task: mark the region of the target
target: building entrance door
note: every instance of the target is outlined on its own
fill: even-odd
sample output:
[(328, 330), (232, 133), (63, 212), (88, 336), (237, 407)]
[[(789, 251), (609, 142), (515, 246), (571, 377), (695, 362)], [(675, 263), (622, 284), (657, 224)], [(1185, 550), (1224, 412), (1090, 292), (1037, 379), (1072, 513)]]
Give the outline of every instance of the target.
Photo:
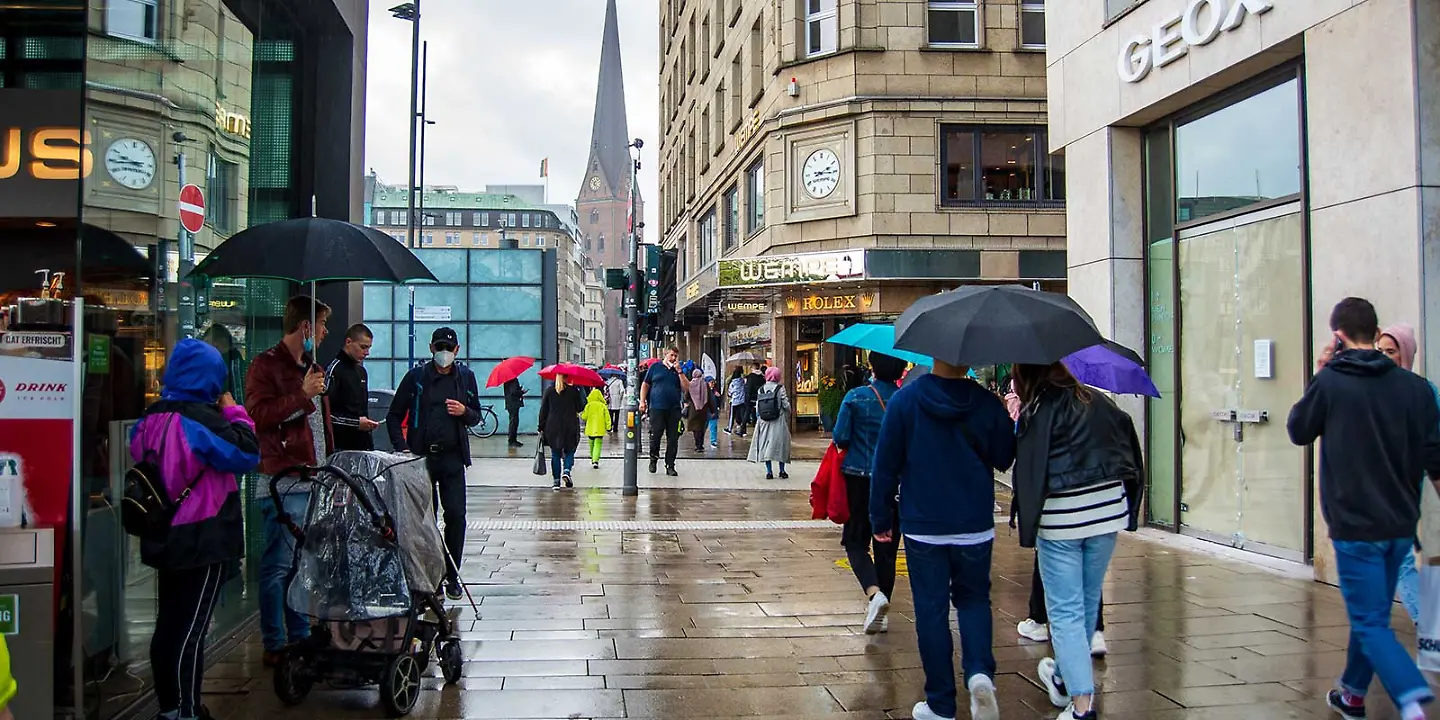
[(1178, 249), (1180, 328), (1179, 364), (1181, 501), (1180, 526), (1185, 533), (1264, 553), (1302, 560), (1308, 528), (1304, 450), (1290, 444), (1284, 424), (1289, 410), (1305, 389), (1306, 371), (1302, 212), (1297, 202), (1180, 231)]

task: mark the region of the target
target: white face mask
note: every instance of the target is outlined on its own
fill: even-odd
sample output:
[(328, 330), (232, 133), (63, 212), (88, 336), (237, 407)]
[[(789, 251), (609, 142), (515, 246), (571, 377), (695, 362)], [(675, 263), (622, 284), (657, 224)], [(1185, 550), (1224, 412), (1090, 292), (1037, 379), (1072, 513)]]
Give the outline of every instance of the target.
[(434, 352), (433, 357), (434, 361), (439, 367), (446, 368), (450, 367), (453, 363), (455, 359), (455, 353), (452, 351), (445, 351), (443, 350)]

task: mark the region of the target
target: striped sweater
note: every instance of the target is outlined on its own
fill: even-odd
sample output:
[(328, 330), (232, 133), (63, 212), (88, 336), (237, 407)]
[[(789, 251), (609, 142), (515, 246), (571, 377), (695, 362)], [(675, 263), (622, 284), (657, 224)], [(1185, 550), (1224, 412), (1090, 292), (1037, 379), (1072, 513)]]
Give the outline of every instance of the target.
[(1045, 498), (1038, 533), (1039, 538), (1052, 541), (1084, 539), (1122, 531), (1127, 527), (1129, 509), (1123, 481), (1116, 479), (1088, 487), (1061, 492), (1052, 492)]

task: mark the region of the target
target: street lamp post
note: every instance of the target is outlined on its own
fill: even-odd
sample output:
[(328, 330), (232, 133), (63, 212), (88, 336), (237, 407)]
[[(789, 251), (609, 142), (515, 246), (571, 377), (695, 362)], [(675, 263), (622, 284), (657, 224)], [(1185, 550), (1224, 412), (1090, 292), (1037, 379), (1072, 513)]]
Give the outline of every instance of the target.
[[(407, 179), (407, 213), (406, 217), (407, 233), (407, 247), (416, 248), (416, 216), (415, 197), (417, 154), (417, 139), (416, 124), (418, 119), (420, 54), (421, 47), (420, 32), (420, 0), (412, 0), (388, 9), (393, 17), (412, 22), (412, 53), (409, 125), (409, 163)], [(409, 366), (414, 367), (414, 290), (412, 286), (409, 295), (410, 302), (409, 311)]]
[(640, 327), (638, 317), (642, 302), (642, 279), (639, 269), (640, 245), (638, 230), (641, 223), (636, 214), (637, 178), (640, 167), (639, 152), (644, 142), (637, 137), (628, 147), (637, 151), (631, 169), (628, 210), (628, 230), (629, 252), (628, 275), (631, 285), (625, 302), (627, 322), (627, 349), (626, 366), (627, 380), (623, 491), (623, 496), (638, 496), (639, 436), (642, 424), (639, 415), (639, 397)]

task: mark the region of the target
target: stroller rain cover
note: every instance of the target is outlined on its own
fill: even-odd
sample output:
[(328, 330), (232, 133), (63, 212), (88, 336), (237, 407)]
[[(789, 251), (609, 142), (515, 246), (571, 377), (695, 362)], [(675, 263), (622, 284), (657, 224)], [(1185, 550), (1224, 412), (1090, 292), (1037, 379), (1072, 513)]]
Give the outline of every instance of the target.
[(304, 530), (304, 543), (296, 555), (295, 572), (287, 591), (286, 603), (293, 611), (318, 620), (352, 622), (408, 615), (413, 606), (412, 592), (436, 592), (446, 572), (443, 540), (436, 523), (431, 481), (423, 459), (374, 451), (343, 451), (330, 456), (327, 463), (350, 473), (377, 511), (390, 513), (394, 524), (395, 542), (383, 539), (363, 505), (358, 502), (351, 487), (333, 473), (318, 473), (312, 485), (307, 519), (294, 519)]

